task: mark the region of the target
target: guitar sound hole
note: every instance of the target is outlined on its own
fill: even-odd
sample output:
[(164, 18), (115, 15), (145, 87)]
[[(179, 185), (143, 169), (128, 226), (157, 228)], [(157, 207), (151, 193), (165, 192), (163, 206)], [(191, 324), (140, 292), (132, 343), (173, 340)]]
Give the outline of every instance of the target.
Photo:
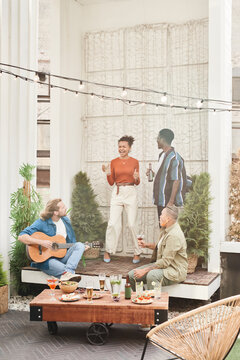
[(52, 249), (55, 250), (57, 250), (59, 248), (57, 243), (54, 242), (52, 245)]

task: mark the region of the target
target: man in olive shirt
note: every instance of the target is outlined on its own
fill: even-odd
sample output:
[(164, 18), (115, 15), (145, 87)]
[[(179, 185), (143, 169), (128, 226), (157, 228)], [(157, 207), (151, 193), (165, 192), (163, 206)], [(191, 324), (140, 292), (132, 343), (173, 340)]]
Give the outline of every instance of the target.
[(163, 286), (175, 284), (183, 281), (186, 279), (188, 266), (186, 249), (187, 247), (185, 237), (177, 221), (178, 217), (178, 208), (174, 205), (172, 206), (168, 206), (164, 208), (160, 217), (160, 223), (161, 227), (159, 239), (157, 245), (153, 243), (147, 243), (142, 240), (139, 241), (139, 246), (143, 248), (148, 248), (154, 250), (150, 263), (132, 270), (129, 273), (129, 277), (132, 289), (135, 291), (135, 281), (142, 281), (147, 284), (149, 290), (153, 288), (152, 282), (159, 283), (161, 282)]

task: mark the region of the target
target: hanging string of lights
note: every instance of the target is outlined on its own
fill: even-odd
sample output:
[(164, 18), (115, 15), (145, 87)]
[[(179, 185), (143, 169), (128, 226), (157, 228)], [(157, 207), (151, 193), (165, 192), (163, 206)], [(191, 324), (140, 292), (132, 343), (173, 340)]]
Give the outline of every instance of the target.
[[(18, 78), (30, 82), (35, 83), (53, 88), (59, 89), (64, 91), (64, 93), (68, 92), (73, 93), (77, 96), (80, 94), (98, 98), (102, 101), (107, 100), (120, 101), (129, 106), (135, 106), (139, 105), (143, 107), (147, 105), (154, 106), (157, 108), (171, 108), (187, 110), (198, 110), (215, 112), (222, 112), (226, 111), (231, 112), (240, 112), (240, 103), (214, 99), (200, 98), (182, 95), (175, 95), (164, 91), (160, 91), (149, 89), (139, 89), (139, 88), (107, 84), (69, 77), (38, 71), (17, 66), (4, 63), (0, 63), (0, 76), (3, 74), (7, 74), (12, 76), (16, 79)], [(106, 88), (120, 89), (121, 91), (120, 96), (108, 96), (92, 91), (85, 91), (85, 85), (99, 86)], [(129, 93), (136, 92), (161, 95), (160, 102), (136, 100), (129, 97)], [(78, 90), (63, 86), (60, 86), (52, 83), (53, 78), (64, 80), (78, 82)], [(15, 72), (3, 68), (2, 66), (8, 67), (34, 74), (33, 78), (21, 75)], [(175, 104), (173, 101), (178, 98), (180, 98), (191, 101), (196, 101), (196, 105)], [(51, 84), (45, 82), (47, 76), (50, 76)], [(214, 103), (211, 105), (207, 104)]]

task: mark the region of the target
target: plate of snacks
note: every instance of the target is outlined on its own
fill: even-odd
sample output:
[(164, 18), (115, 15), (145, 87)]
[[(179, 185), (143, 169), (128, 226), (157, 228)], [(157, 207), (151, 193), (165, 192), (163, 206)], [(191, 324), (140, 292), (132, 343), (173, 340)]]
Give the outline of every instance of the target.
[(133, 299), (132, 298), (132, 302), (136, 304), (141, 304), (143, 305), (150, 304), (154, 301), (153, 300), (151, 297), (147, 296), (143, 296), (145, 295), (137, 297)]
[[(94, 292), (92, 296), (93, 301), (94, 300), (102, 298), (104, 296), (102, 294)], [(86, 292), (83, 296), (86, 300), (88, 297), (87, 298), (87, 293)]]
[(155, 295), (155, 290), (154, 289), (152, 290), (146, 290), (143, 292), (143, 296), (150, 297), (154, 297)]
[(80, 298), (81, 298), (79, 294), (73, 293), (69, 293), (67, 294), (62, 294), (59, 298), (60, 301), (67, 302), (71, 302), (80, 300)]

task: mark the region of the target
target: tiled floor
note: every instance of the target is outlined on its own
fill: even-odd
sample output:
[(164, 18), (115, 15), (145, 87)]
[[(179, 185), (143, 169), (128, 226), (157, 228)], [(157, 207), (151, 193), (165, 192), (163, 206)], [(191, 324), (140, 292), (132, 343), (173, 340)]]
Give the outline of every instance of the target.
[[(138, 325), (126, 325), (114, 324), (110, 329), (110, 335), (107, 343), (101, 346), (90, 345), (86, 338), (86, 333), (89, 323), (59, 323), (58, 335), (49, 335), (46, 322), (29, 322), (29, 312), (9, 311), (7, 313), (0, 316), (0, 360), (7, 360), (84, 360), (133, 360), (140, 359), (144, 344), (146, 332), (140, 331)], [(166, 360), (172, 357), (150, 344), (145, 355), (145, 360)]]

